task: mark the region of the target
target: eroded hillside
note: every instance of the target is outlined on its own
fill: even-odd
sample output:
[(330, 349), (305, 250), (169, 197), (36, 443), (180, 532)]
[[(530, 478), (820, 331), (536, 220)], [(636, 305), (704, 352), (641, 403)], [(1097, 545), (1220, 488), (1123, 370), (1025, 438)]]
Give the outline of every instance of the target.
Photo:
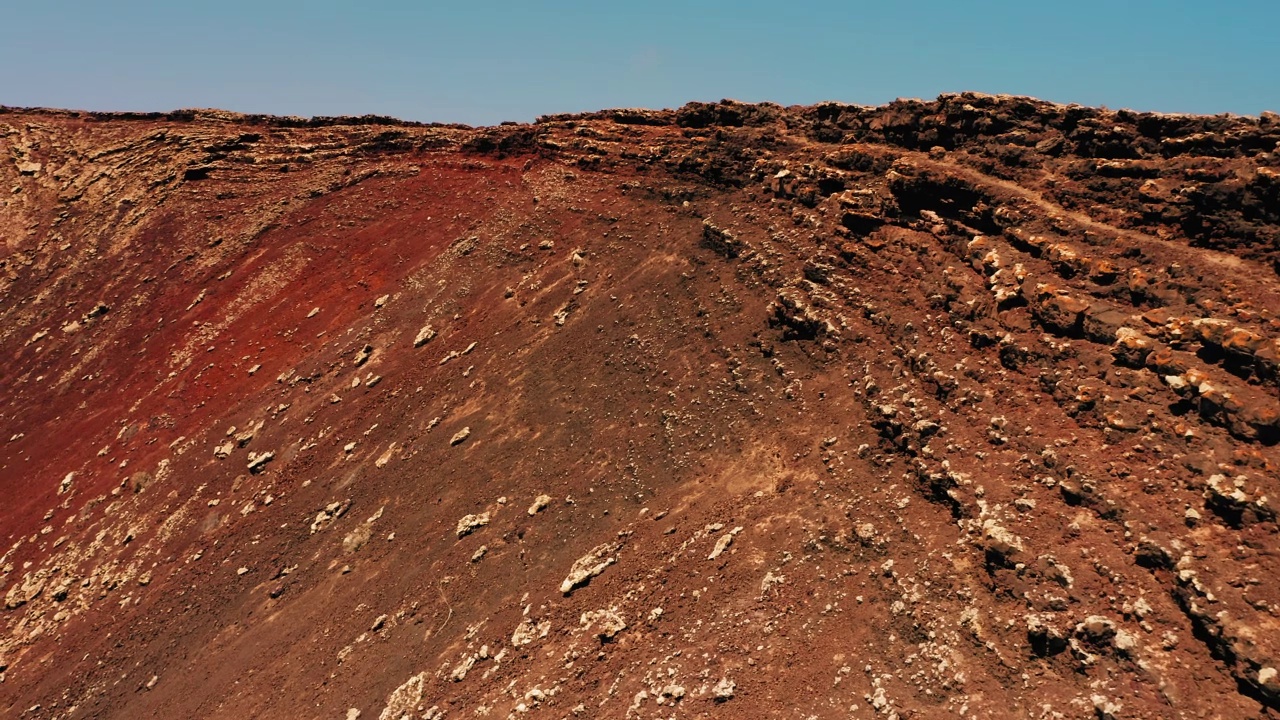
[(1274, 498), (1280, 495), (1280, 118), (1166, 116), (1062, 106), (1021, 98), (957, 95), (880, 107), (693, 104), (676, 111), (619, 110), (483, 129), (408, 124), (382, 118), (277, 119), (204, 111), (134, 116), (0, 108), (0, 628), (0, 715), (18, 718), (908, 717), (1275, 717), (1280, 706), (1280, 561)]

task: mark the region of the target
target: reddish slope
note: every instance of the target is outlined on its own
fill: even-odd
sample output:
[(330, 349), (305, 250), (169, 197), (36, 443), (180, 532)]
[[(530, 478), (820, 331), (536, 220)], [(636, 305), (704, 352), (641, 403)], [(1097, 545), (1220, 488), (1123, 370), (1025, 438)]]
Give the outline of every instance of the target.
[[(959, 96), (879, 108), (694, 105), (675, 112), (618, 111), (487, 130), (395, 124), (381, 119), (302, 121), (203, 113), (123, 118), (38, 111), (0, 113), (6, 151), (0, 347), (0, 478), (5, 606), (0, 707), (24, 717), (346, 717), (547, 714), (554, 716), (1270, 716), (1280, 699), (1275, 609), (1277, 381), (1277, 125), (1272, 118), (1174, 118), (1067, 108), (1020, 99)], [(583, 585), (560, 590), (575, 567), (601, 571)]]

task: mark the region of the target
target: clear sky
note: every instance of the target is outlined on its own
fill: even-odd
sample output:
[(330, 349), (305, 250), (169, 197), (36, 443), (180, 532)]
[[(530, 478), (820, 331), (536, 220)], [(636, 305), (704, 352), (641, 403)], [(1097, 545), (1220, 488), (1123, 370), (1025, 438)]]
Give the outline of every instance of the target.
[(870, 104), (964, 90), (1032, 95), (1056, 101), (1173, 112), (1255, 114), (1280, 108), (1280, 0), (907, 0), (639, 1), (371, 0), (364, 2), (246, 0), (0, 0), (0, 104), (102, 110), (167, 110), (189, 106), (296, 115), (385, 114), (413, 120), (489, 124), (505, 120), (529, 121), (541, 114), (619, 107), (675, 107), (691, 100), (735, 99), (793, 104), (826, 100)]

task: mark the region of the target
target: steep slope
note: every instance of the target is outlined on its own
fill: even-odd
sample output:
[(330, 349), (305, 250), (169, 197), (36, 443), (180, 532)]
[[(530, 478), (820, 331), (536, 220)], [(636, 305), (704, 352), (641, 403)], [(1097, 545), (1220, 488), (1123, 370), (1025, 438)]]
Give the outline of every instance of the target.
[(1275, 717), (1280, 706), (1276, 514), (1280, 429), (1280, 119), (1151, 115), (1055, 105), (1022, 98), (956, 95), (881, 107), (694, 104), (676, 111), (617, 110), (486, 129), (408, 124), (382, 118), (291, 119), (193, 111), (155, 116), (1, 110), (0, 427), (1, 712), (7, 717), (873, 717)]

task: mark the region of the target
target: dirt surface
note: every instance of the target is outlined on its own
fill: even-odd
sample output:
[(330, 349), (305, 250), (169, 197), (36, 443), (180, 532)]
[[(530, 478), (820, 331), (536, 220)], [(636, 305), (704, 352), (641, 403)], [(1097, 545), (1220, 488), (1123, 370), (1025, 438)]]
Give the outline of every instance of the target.
[(382, 118), (273, 118), (208, 111), (128, 115), (0, 108), (0, 716), (16, 718), (752, 718), (1273, 718), (1280, 715), (1280, 546), (1273, 498), (1280, 497), (1280, 119), (1153, 115), (967, 94), (879, 107), (694, 104), (675, 111), (615, 110), (491, 128), (415, 125)]

